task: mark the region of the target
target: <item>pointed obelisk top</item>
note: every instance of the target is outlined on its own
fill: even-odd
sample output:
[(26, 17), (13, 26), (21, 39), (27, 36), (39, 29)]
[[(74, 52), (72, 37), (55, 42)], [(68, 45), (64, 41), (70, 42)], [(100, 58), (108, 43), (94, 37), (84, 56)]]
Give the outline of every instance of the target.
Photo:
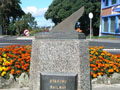
[(67, 18), (53, 28), (50, 32), (46, 33), (40, 33), (35, 36), (37, 40), (38, 39), (85, 39), (85, 35), (82, 33), (76, 32), (75, 29), (75, 25), (76, 23), (83, 14), (84, 10), (84, 7), (81, 8), (75, 12)]

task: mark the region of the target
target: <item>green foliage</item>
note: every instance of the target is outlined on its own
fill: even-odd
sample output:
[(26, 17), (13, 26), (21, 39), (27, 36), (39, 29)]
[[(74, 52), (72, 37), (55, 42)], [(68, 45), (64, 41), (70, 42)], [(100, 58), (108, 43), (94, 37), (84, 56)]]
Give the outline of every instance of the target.
[(15, 28), (14, 23), (10, 22), (8, 28), (8, 34), (13, 35), (17, 34), (16, 33), (16, 32)]
[[(117, 37), (112, 35), (108, 35), (110, 36), (99, 36), (101, 37), (97, 36), (92, 36), (91, 38), (93, 39), (117, 39)], [(88, 38), (90, 38), (89, 36), (85, 37)]]
[(24, 15), (23, 14), (22, 18), (17, 21), (15, 21), (15, 25), (14, 25), (16, 29), (17, 34), (19, 35), (23, 34), (24, 30), (27, 29), (31, 30), (32, 29), (36, 27), (37, 23), (35, 20), (34, 16), (33, 18), (32, 15), (29, 13)]
[(56, 25), (62, 21), (73, 13), (77, 10), (83, 6), (85, 7), (85, 10), (83, 16), (81, 17), (79, 21), (81, 22), (81, 28), (86, 35), (90, 34), (89, 33), (89, 25), (90, 21), (88, 15), (91, 11), (94, 15), (93, 21), (94, 25), (93, 23), (93, 29), (94, 35), (98, 35), (99, 31), (100, 16), (100, 12), (101, 0), (53, 0), (52, 4), (49, 7), (46, 13), (45, 14), (45, 18), (48, 19), (52, 19), (52, 20), (55, 24)]
[(21, 3), (20, 0), (0, 0), (0, 20), (1, 18), (0, 22), (0, 26), (2, 26), (2, 28), (4, 31), (3, 32), (4, 34), (8, 34), (8, 27), (11, 20), (13, 22), (17, 19), (15, 18), (20, 18), (23, 14), (24, 16), (24, 13), (20, 6)]
[(30, 31), (30, 35), (32, 36), (40, 32), (43, 32), (43, 29), (42, 28), (38, 28)]

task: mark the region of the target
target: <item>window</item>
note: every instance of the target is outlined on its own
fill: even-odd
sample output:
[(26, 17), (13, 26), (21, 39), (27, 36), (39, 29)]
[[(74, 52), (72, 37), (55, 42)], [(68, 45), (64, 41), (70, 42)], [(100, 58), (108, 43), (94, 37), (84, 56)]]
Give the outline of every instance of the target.
[(120, 33), (120, 16), (118, 16), (117, 26), (117, 30), (116, 33)]
[(110, 17), (110, 32), (115, 32), (115, 16), (111, 16), (113, 17)]
[(108, 2), (109, 4), (108, 0), (103, 0), (102, 2), (103, 6), (108, 6), (109, 5)]
[(108, 3), (108, 1), (110, 0), (105, 0), (105, 6), (108, 6), (109, 1)]
[(116, 4), (116, 0), (112, 0), (112, 4)]
[(103, 32), (107, 32), (108, 20), (108, 18), (106, 16), (103, 20)]

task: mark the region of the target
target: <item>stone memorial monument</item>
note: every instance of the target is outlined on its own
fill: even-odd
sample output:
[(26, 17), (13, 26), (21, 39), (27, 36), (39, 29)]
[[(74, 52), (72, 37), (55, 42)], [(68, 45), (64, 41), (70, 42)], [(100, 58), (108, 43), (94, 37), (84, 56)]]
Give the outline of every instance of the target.
[(90, 76), (89, 57), (89, 53), (88, 44), (89, 44), (87, 40), (85, 40), (85, 36), (83, 33), (79, 33), (75, 31), (74, 26), (75, 28), (75, 24), (82, 15), (84, 11), (84, 7), (83, 7), (77, 11), (70, 16), (62, 22), (55, 27), (51, 32), (44, 33), (40, 33), (35, 36), (35, 40), (33, 40), (32, 47), (32, 54), (30, 70), (30, 83), (29, 90), (89, 90), (91, 89)]

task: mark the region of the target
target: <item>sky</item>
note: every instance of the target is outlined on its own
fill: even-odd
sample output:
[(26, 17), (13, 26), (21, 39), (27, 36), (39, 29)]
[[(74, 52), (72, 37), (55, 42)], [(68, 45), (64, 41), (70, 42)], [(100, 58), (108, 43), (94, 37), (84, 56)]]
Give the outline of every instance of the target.
[(54, 0), (21, 0), (21, 4), (22, 2), (21, 6), (24, 12), (26, 13), (30, 12), (37, 22), (38, 26), (41, 26), (39, 27), (44, 26), (52, 26), (55, 24), (51, 22), (53, 21), (49, 20), (46, 20), (44, 17), (44, 15), (47, 10), (49, 6), (52, 2)]

